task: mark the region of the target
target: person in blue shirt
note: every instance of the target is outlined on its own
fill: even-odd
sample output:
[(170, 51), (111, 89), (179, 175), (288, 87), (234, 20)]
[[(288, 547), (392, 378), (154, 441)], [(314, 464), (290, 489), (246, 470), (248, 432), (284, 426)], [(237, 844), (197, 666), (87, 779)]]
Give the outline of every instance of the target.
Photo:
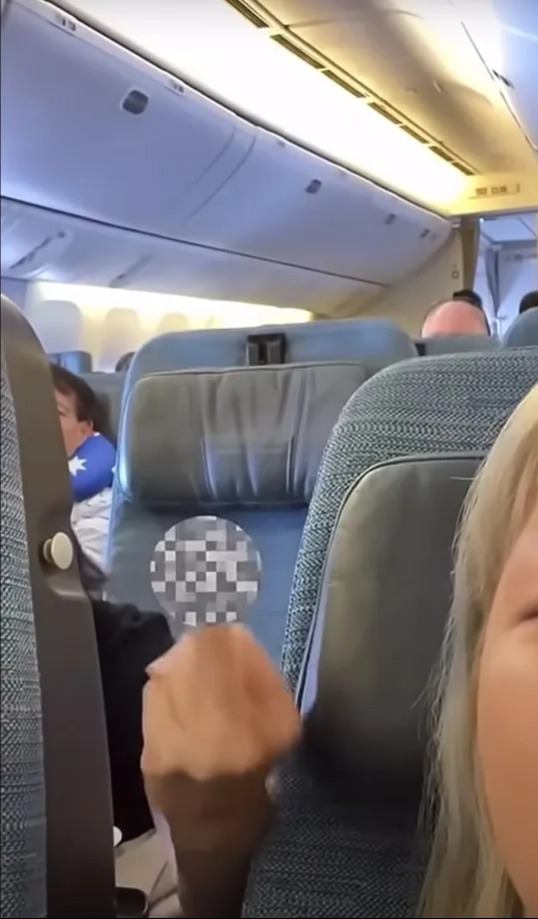
[(73, 529), (86, 555), (103, 570), (105, 566), (106, 551), (110, 521), (113, 482), (116, 460), (116, 451), (114, 446), (101, 432), (104, 421), (103, 410), (95, 393), (84, 380), (62, 367), (51, 365), (56, 402), (68, 461), (74, 501), (71, 521)]

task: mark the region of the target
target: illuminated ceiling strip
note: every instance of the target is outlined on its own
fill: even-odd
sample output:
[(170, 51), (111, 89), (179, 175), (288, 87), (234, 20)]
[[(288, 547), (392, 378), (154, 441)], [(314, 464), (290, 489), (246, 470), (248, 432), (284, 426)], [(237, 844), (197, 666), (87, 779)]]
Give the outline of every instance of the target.
[(467, 176), (476, 175), (478, 171), (462, 159), (444, 143), (439, 141), (376, 93), (308, 42), (271, 14), (255, 0), (224, 0), (227, 4), (233, 7), (258, 28), (270, 29), (272, 39), (285, 47), (317, 70), (321, 70), (326, 78), (331, 79), (348, 92), (359, 98), (366, 98), (370, 106), (423, 144), (428, 146), (439, 156), (452, 164)]
[(69, 4), (69, 9), (144, 51), (166, 69), (181, 75), (254, 120), (270, 125), (273, 130), (425, 206), (446, 213), (465, 192), (466, 178), (459, 170), (370, 107), (364, 99), (356, 98), (271, 39), (268, 31), (256, 28), (237, 11), (221, 0), (186, 0), (174, 4), (167, 0), (154, 0), (150, 11), (142, 4), (112, 3), (108, 0), (76, 0)]
[(167, 316), (184, 315), (188, 328), (233, 328), (275, 324), (281, 325), (309, 322), (312, 318), (312, 313), (304, 309), (283, 307), (244, 302), (226, 301), (207, 298), (87, 285), (47, 281), (37, 281), (32, 286), (29, 304), (35, 306), (50, 301), (75, 302), (84, 317), (103, 321), (111, 310), (124, 309), (135, 311), (142, 324), (152, 327)]

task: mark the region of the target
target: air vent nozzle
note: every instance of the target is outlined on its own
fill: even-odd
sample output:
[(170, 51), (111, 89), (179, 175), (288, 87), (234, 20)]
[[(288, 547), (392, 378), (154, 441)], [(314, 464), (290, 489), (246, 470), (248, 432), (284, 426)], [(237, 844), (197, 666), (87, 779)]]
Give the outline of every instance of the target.
[(233, 7), (238, 12), (245, 18), (258, 28), (267, 28), (268, 24), (261, 15), (243, 0), (226, 0), (229, 6)]
[(276, 34), (271, 36), (272, 40), (280, 45), (313, 68), (317, 70), (324, 70), (323, 65), (315, 58), (297, 46), (285, 36), (281, 34)]

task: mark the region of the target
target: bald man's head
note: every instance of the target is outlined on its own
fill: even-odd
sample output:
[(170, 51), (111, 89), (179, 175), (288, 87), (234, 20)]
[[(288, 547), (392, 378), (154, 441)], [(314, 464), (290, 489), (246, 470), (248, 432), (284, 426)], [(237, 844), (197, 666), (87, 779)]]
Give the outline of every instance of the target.
[(457, 300), (443, 303), (434, 308), (425, 319), (422, 331), (423, 338), (465, 335), (466, 336), (480, 335), (489, 336), (489, 330), (486, 318), (482, 311), (478, 308), (465, 301)]

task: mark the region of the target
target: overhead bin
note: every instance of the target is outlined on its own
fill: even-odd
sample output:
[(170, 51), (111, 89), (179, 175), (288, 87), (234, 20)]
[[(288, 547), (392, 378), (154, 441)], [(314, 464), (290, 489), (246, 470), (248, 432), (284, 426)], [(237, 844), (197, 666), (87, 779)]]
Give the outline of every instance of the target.
[[(184, 217), (207, 200), (239, 165), (252, 143), (252, 128), (218, 105), (87, 28), (61, 15), (49, 3), (14, 4), (2, 38), (1, 134), (2, 195), (43, 206), (136, 229), (177, 236)], [(137, 114), (129, 109), (133, 100), (147, 99), (147, 105)]]
[(356, 279), (386, 284), (394, 282), (408, 271), (410, 266), (425, 261), (448, 237), (451, 228), (444, 219), (426, 212), (358, 177), (259, 128), (252, 150), (241, 166), (212, 199), (186, 223), (182, 235), (190, 240), (345, 275)]
[(327, 313), (352, 298), (354, 311), (381, 288), (395, 283), (427, 260), (450, 235), (451, 223), (261, 128), (251, 124), (43, 0), (17, 0), (2, 36), (2, 194), (8, 200), (2, 269), (7, 277), (88, 283), (296, 307)]
[[(140, 233), (117, 230), (108, 226), (10, 201), (2, 200), (1, 276), (15, 279), (66, 282), (181, 294), (188, 296), (310, 309), (324, 314), (352, 297), (354, 304), (366, 302), (379, 292), (380, 287), (321, 272), (172, 241), (159, 239)], [(54, 241), (62, 237), (65, 246), (60, 249)]]

